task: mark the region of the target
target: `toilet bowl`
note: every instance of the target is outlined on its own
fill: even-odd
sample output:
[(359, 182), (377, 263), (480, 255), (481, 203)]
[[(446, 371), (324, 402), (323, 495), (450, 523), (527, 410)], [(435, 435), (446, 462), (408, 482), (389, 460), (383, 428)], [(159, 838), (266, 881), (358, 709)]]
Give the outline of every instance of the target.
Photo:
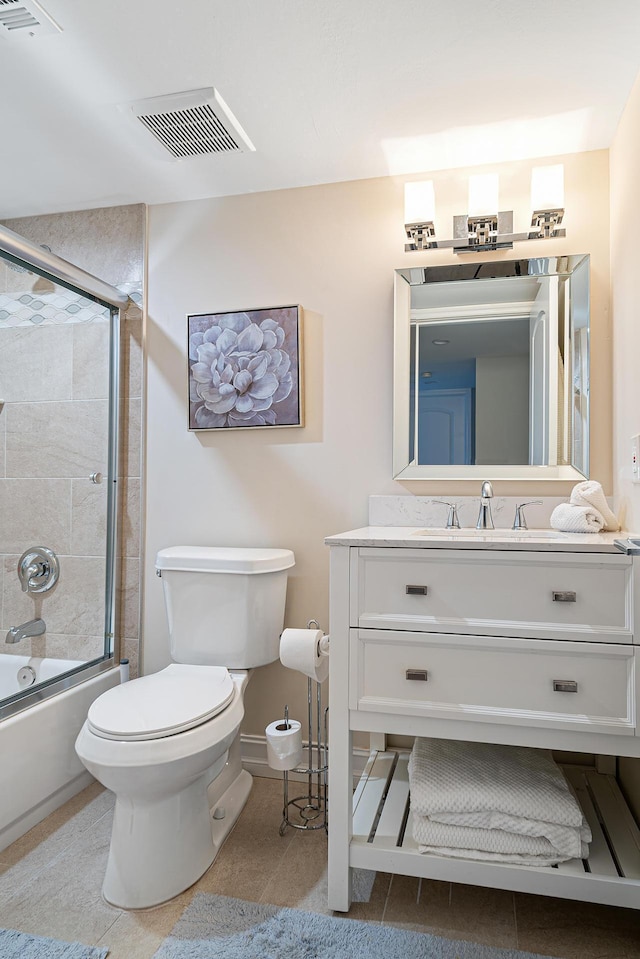
[[(128, 909), (148, 907), (166, 901), (194, 883), (208, 869), (246, 801), (251, 788), (251, 776), (240, 767), (238, 730), (244, 714), (243, 696), (249, 673), (213, 667), (171, 665), (161, 672), (114, 688), (95, 701), (76, 741), (76, 751), (89, 772), (116, 795), (111, 844), (103, 889), (105, 899), (115, 906)], [(202, 691), (202, 681), (214, 678), (226, 673), (225, 704), (216, 710), (216, 695), (212, 696), (212, 716), (195, 725), (202, 702), (190, 710), (188, 696)], [(170, 696), (181, 698), (183, 710), (176, 709), (175, 697), (170, 721), (157, 723)], [(124, 738), (127, 720), (132, 731)], [(130, 715), (139, 709), (137, 720)]]
[(169, 628), (172, 663), (164, 669), (109, 690), (93, 702), (76, 742), (76, 753), (90, 773), (116, 795), (111, 843), (103, 890), (106, 901), (122, 909), (146, 908), (168, 901), (198, 880), (210, 866), (248, 798), (252, 778), (241, 766), (239, 732), (244, 713), (244, 693), (252, 668), (275, 660), (283, 624), (287, 571), (295, 561), (290, 550), (244, 549), (206, 547), (173, 547), (158, 552), (157, 569), (162, 579)]

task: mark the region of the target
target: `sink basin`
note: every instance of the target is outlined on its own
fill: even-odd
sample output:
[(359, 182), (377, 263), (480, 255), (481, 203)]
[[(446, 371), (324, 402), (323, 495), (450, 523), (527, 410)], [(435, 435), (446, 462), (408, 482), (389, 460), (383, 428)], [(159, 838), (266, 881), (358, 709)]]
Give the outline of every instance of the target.
[(460, 537), (473, 539), (478, 538), (539, 539), (560, 540), (567, 539), (566, 534), (554, 530), (538, 529), (515, 530), (508, 528), (498, 529), (454, 528), (450, 529), (434, 528), (416, 530), (410, 535), (414, 536), (439, 538)]

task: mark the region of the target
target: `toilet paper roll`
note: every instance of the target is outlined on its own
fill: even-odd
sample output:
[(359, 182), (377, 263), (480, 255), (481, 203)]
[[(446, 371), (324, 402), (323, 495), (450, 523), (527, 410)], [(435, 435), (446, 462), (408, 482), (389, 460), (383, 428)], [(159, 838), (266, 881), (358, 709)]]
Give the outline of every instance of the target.
[(286, 667), (297, 670), (321, 684), (328, 676), (329, 670), (329, 657), (323, 633), (318, 629), (296, 629), (288, 628), (283, 631), (280, 641), (280, 660)]
[(276, 770), (290, 770), (302, 764), (303, 750), (301, 727), (300, 721), (289, 720), (288, 725), (281, 719), (269, 724), (265, 730), (267, 745), (267, 757), (269, 766)]

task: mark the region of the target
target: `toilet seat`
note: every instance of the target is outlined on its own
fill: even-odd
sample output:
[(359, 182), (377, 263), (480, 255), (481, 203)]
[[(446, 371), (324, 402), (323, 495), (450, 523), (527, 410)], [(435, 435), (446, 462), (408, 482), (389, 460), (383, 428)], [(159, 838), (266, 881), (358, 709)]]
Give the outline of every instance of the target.
[(229, 705), (234, 695), (234, 683), (226, 668), (217, 666), (195, 666), (183, 664), (171, 664), (160, 672), (124, 683), (105, 692), (89, 708), (87, 726), (92, 733), (102, 739), (135, 742), (169, 737), (201, 725), (220, 713)]

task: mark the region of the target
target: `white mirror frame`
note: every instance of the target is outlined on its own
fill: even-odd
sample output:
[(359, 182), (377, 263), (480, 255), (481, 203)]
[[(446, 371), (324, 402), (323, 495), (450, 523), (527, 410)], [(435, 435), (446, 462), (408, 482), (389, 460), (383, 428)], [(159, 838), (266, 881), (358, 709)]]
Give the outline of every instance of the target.
[[(409, 272), (409, 267), (394, 271), (394, 360), (393, 395), (393, 479), (401, 481), (450, 480), (483, 480), (487, 479), (517, 481), (565, 481), (578, 482), (588, 477), (588, 451), (586, 457), (587, 473), (583, 473), (573, 465), (538, 466), (522, 465), (416, 465), (409, 462), (410, 440), (409, 436), (410, 334), (411, 285), (405, 275)], [(541, 269), (538, 275), (571, 274), (576, 266), (590, 259), (588, 255), (577, 255), (540, 260), (541, 264), (557, 265), (557, 269)], [(494, 261), (486, 266), (498, 265), (505, 261)], [(431, 268), (417, 267), (426, 271)]]

